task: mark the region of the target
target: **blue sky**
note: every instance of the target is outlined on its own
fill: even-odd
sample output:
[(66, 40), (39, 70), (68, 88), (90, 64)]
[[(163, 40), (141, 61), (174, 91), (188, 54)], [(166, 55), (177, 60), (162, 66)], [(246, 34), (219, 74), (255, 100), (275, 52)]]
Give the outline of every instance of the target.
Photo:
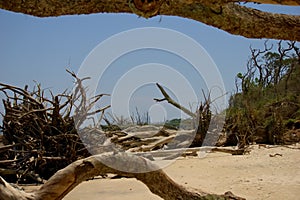
[[(43, 88), (50, 88), (54, 93), (61, 92), (68, 88), (72, 89), (73, 84), (72, 79), (64, 70), (67, 68), (77, 72), (82, 63), (86, 57), (97, 45), (111, 36), (118, 33), (135, 28), (150, 27), (159, 27), (171, 29), (185, 34), (195, 40), (205, 49), (217, 66), (225, 83), (226, 91), (230, 92), (234, 92), (235, 88), (234, 83), (235, 75), (239, 72), (245, 71), (245, 67), (249, 56), (249, 47), (262, 48), (265, 39), (248, 39), (241, 36), (231, 35), (223, 31), (192, 20), (176, 17), (159, 16), (149, 19), (138, 18), (138, 16), (129, 14), (96, 14), (88, 15), (41, 18), (0, 10), (0, 82), (22, 87), (26, 84), (33, 86), (35, 81), (41, 83)], [(300, 14), (299, 7), (291, 7), (263, 6), (253, 5), (259, 8), (274, 12), (278, 12), (292, 14)], [(145, 51), (138, 53), (134, 60), (142, 59), (145, 63), (152, 61), (148, 55), (155, 55), (156, 62), (170, 58), (166, 53), (164, 58), (158, 58), (159, 53), (154, 51), (149, 54)], [(140, 90), (135, 94), (136, 99), (147, 96), (152, 99), (153, 98), (161, 97), (152, 85), (148, 87), (147, 91), (153, 92), (144, 92)], [(106, 86), (100, 88), (100, 92), (104, 92), (109, 93), (112, 87), (108, 81)], [(193, 77), (193, 72), (182, 68), (181, 73), (186, 73), (186, 77)], [(113, 70), (109, 76), (113, 80), (119, 72)], [(191, 82), (194, 88), (197, 88), (197, 82), (192, 78)], [(130, 62), (130, 55), (124, 63)], [(273, 43), (277, 42), (275, 39), (268, 42)], [(1, 104), (0, 111), (4, 111)], [(199, 89), (199, 94), (201, 94), (201, 89)], [(134, 65), (135, 61), (130, 64)], [(146, 102), (145, 98), (142, 102)]]

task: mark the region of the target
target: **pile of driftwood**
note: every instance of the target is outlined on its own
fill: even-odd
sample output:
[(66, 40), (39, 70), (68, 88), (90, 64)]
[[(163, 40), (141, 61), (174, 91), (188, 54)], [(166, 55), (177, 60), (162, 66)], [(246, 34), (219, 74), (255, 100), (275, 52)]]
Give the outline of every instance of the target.
[(78, 134), (82, 135), (81, 140), (84, 142), (85, 146), (91, 154), (96, 155), (104, 154), (110, 152), (117, 154), (122, 152), (131, 154), (141, 156), (153, 161), (166, 160), (172, 160), (182, 156), (199, 156), (209, 152), (220, 152), (229, 153), (233, 155), (240, 155), (246, 153), (247, 149), (243, 148), (221, 147), (215, 146), (222, 143), (220, 139), (219, 140), (211, 139), (216, 137), (219, 138), (219, 133), (213, 132), (209, 132), (205, 135), (210, 139), (207, 140), (214, 140), (219, 143), (211, 146), (195, 147), (190, 146), (195, 139), (197, 133), (196, 130), (185, 130), (181, 129), (177, 130), (171, 129), (167, 129), (163, 126), (147, 125), (143, 126), (133, 125), (118, 131), (104, 131), (98, 128), (85, 127)]
[(100, 129), (96, 128), (91, 128), (87, 127), (80, 131), (84, 132), (82, 139), (90, 153), (95, 154), (99, 154), (107, 152), (115, 151), (122, 152), (129, 152), (133, 153), (138, 152), (146, 152), (150, 153), (156, 150), (163, 151), (167, 151), (173, 149), (177, 149), (186, 148), (190, 145), (193, 140), (195, 134), (193, 130), (175, 130), (165, 129), (164, 127), (151, 125), (139, 126), (132, 125), (122, 130), (114, 131), (107, 131), (105, 132)]
[(147, 125), (148, 126), (133, 126), (125, 129), (121, 131), (109, 132), (105, 134), (110, 137), (111, 142), (120, 146), (123, 150), (131, 152), (147, 152), (155, 150), (163, 149), (163, 150), (179, 148), (185, 148), (189, 146), (193, 140), (194, 132), (193, 130), (177, 130), (165, 129), (164, 127)]
[[(0, 176), (11, 182), (29, 182), (42, 183), (44, 179), (50, 178), (54, 173), (79, 159), (85, 158), (91, 155), (113, 152), (113, 153), (124, 152), (142, 156), (150, 160), (165, 159), (173, 159), (182, 155), (191, 155), (195, 156), (200, 150), (209, 151), (221, 151), (234, 154), (242, 154), (243, 150), (224, 149), (208, 147), (203, 147), (187, 148), (192, 145), (199, 144), (203, 144), (205, 137), (210, 139), (206, 140), (210, 145), (210, 140), (216, 142), (219, 137), (219, 129), (215, 129), (215, 132), (207, 130), (208, 128), (207, 116), (211, 118), (207, 104), (200, 106), (199, 114), (188, 113), (199, 121), (198, 129), (190, 130), (171, 130), (161, 126), (147, 125), (149, 126), (132, 126), (114, 131), (106, 131), (102, 130), (99, 121), (93, 125), (84, 125), (85, 121), (90, 117), (95, 120), (95, 114), (100, 114), (99, 120), (101, 120), (105, 111), (109, 106), (94, 110), (95, 105), (101, 98), (103, 94), (87, 99), (86, 89), (82, 83), (84, 79), (80, 79), (72, 72), (67, 71), (75, 78), (75, 86), (73, 91), (69, 94), (64, 93), (54, 96), (50, 91), (50, 98), (45, 96), (45, 91), (41, 89), (40, 85), (37, 85), (33, 92), (29, 92), (27, 86), (24, 89), (13, 86), (0, 83), (0, 90), (5, 94), (6, 98), (3, 102), (4, 108), (2, 131), (0, 146)], [(158, 101), (166, 100), (176, 106), (176, 102), (171, 100), (160, 85), (157, 85), (166, 98)], [(178, 106), (181, 110), (185, 108)]]
[[(34, 200), (41, 199), (61, 199), (81, 182), (93, 177), (109, 173), (116, 174), (120, 176), (131, 177), (143, 182), (149, 188), (151, 192), (165, 199), (213, 199), (242, 199), (228, 192), (223, 195), (210, 194), (202, 191), (186, 188), (176, 183), (169, 177), (156, 165), (150, 160), (167, 159), (173, 159), (181, 155), (196, 155), (200, 151), (220, 151), (235, 154), (245, 153), (243, 150), (223, 149), (208, 147), (186, 148), (194, 142), (196, 137), (199, 132), (199, 128), (194, 130), (171, 130), (157, 126), (135, 126), (115, 131), (103, 131), (99, 123), (103, 116), (105, 111), (109, 106), (97, 110), (93, 110), (97, 101), (104, 95), (100, 95), (87, 99), (86, 89), (82, 84), (83, 79), (78, 79), (74, 73), (68, 72), (76, 79), (76, 87), (70, 95), (65, 93), (47, 98), (39, 85), (30, 93), (25, 86), (24, 89), (0, 83), (0, 89), (7, 97), (3, 101), (4, 109), (2, 131), (4, 135), (0, 135), (0, 199), (30, 199)], [(40, 189), (30, 193), (17, 189), (4, 180), (11, 182), (43, 183)], [(94, 117), (94, 125), (86, 125), (85, 120), (96, 114), (101, 114), (97, 124)], [(127, 169), (123, 171), (113, 167), (108, 167), (111, 165)], [(136, 173), (136, 169), (142, 169), (142, 173)], [(215, 134), (209, 133), (213, 139)], [(200, 114), (199, 120), (204, 119)], [(201, 136), (201, 143), (205, 142)], [(90, 154), (98, 154), (93, 156)]]
[[(79, 127), (87, 116), (99, 112), (103, 112), (108, 106), (90, 113), (91, 107), (104, 95), (98, 95), (90, 101), (86, 99), (85, 89), (82, 84), (82, 80), (77, 78), (74, 73), (70, 72), (76, 81), (73, 92), (70, 94), (63, 93), (55, 96), (50, 92), (50, 98), (45, 96), (45, 92), (38, 84), (33, 90), (33, 92), (29, 92), (27, 85), (24, 89), (5, 84), (0, 83), (0, 90), (7, 97), (3, 102), (4, 108), (2, 131), (0, 146), (0, 175), (10, 182), (40, 182), (50, 177), (58, 170), (65, 167), (76, 160), (90, 156), (90, 154), (85, 147), (81, 140), (76, 127)], [(74, 118), (78, 119), (75, 122)]]

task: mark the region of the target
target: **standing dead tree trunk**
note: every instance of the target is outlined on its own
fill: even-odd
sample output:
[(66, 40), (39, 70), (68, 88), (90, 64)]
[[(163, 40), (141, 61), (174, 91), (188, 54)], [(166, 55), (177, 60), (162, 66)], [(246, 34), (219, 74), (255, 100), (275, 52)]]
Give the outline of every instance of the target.
[(195, 122), (198, 122), (197, 126), (196, 137), (194, 141), (195, 142), (190, 145), (193, 146), (200, 146), (202, 145), (209, 127), (211, 121), (212, 115), (210, 108), (210, 98), (206, 99), (205, 97), (205, 101), (203, 104), (202, 101), (197, 111), (197, 121)]
[[(209, 199), (226, 200), (241, 200), (245, 198), (235, 196), (231, 192), (227, 192), (223, 195), (211, 194), (198, 190), (183, 187), (175, 182), (160, 169), (150, 161), (142, 157), (131, 155), (124, 153), (112, 154), (111, 152), (106, 154), (96, 155), (80, 160), (74, 162), (65, 168), (59, 171), (55, 174), (38, 190), (32, 193), (26, 193), (13, 187), (0, 177), (0, 199), (11, 200), (59, 200), (61, 199), (79, 184), (87, 179), (103, 173), (110, 173), (135, 178), (145, 184), (149, 188), (151, 192), (166, 200), (205, 200)], [(129, 172), (123, 172), (107, 166), (102, 163), (114, 166), (118, 166), (127, 167)], [(150, 171), (146, 173), (135, 173), (140, 171)]]

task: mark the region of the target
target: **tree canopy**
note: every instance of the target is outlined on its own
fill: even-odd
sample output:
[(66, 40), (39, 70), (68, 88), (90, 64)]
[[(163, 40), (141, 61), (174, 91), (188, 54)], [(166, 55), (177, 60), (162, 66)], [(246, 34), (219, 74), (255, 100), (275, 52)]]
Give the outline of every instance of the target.
[(68, 15), (75, 15), (97, 13), (134, 13), (140, 16), (147, 18), (159, 15), (176, 16), (192, 19), (228, 32), (232, 34), (239, 35), (249, 38), (270, 38), (284, 40), (291, 40), (300, 41), (300, 16), (292, 15), (270, 13), (247, 7), (244, 4), (249, 2), (263, 4), (273, 4), (295, 6), (300, 6), (300, 0), (247, 0), (243, 1), (235, 0), (88, 0), (71, 0), (67, 1), (55, 0), (0, 0), (0, 8), (11, 11), (23, 13), (39, 17), (44, 17)]

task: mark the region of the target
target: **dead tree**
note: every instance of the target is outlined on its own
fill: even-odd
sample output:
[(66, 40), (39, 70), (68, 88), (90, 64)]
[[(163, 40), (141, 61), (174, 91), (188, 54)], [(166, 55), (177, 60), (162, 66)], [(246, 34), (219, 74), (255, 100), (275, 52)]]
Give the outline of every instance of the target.
[[(214, 127), (210, 126), (212, 118), (212, 114), (210, 109), (211, 101), (210, 96), (206, 97), (203, 91), (203, 95), (205, 99), (204, 102), (201, 102), (197, 109), (196, 113), (191, 112), (190, 110), (179, 104), (171, 98), (160, 84), (156, 83), (157, 86), (161, 92), (164, 97), (165, 98), (159, 99), (155, 98), (154, 100), (158, 102), (166, 101), (177, 108), (181, 110), (192, 118), (194, 123), (195, 133), (190, 135), (190, 138), (185, 138), (188, 140), (192, 139), (190, 147), (202, 146), (203, 144), (205, 145), (212, 146), (216, 144), (214, 144), (208, 140), (205, 144), (203, 143), (207, 134), (209, 130), (209, 128), (211, 132), (214, 128), (214, 133), (212, 133), (210, 137), (215, 137), (212, 135), (217, 135), (221, 132), (222, 128), (223, 127)], [(213, 120), (217, 120), (217, 116), (215, 116)], [(217, 123), (217, 121), (215, 121), (213, 123)]]

